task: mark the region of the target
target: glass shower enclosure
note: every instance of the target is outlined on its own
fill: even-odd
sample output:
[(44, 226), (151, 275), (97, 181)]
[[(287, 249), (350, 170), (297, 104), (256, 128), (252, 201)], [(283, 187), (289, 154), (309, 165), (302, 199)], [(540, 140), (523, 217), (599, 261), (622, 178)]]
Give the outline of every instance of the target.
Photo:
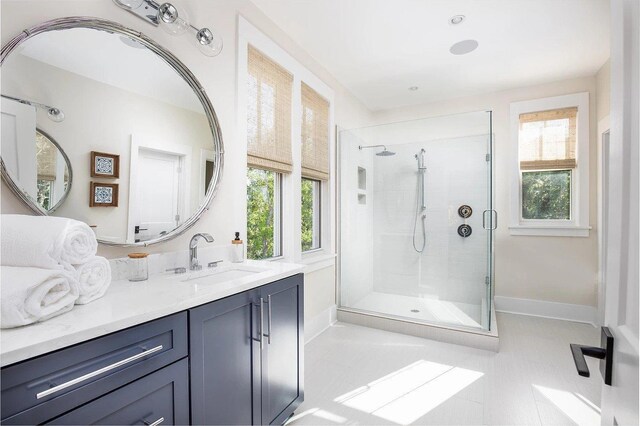
[(493, 233), (497, 220), (492, 201), (492, 112), (482, 111), (373, 126), (339, 132), (338, 162), (339, 166), (339, 309), (410, 321), (462, 329), (491, 330), (493, 274)]

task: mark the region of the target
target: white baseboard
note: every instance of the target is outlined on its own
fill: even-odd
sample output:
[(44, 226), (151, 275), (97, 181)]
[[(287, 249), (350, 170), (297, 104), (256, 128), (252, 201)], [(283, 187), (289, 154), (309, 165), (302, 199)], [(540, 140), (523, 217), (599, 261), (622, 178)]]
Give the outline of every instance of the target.
[(596, 326), (597, 320), (597, 308), (592, 306), (572, 304), (526, 299), (498, 296), (494, 296), (495, 311), (499, 312), (519, 314), (535, 316), (579, 322), (588, 323)]
[(305, 322), (305, 344), (307, 344), (337, 321), (337, 305), (332, 305), (311, 319)]

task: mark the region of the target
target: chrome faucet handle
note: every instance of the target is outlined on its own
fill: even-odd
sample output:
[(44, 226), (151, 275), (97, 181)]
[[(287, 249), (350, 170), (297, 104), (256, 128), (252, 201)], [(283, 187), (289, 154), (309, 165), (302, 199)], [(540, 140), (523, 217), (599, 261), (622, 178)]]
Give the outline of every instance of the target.
[(216, 260), (218, 261), (213, 261), (208, 263), (208, 268), (212, 268), (217, 267), (219, 263), (223, 262), (223, 260)]
[(184, 267), (175, 267), (177, 268), (172, 268), (166, 269), (166, 273), (167, 272), (173, 271), (175, 275), (176, 274), (181, 274), (186, 273), (186, 268)]

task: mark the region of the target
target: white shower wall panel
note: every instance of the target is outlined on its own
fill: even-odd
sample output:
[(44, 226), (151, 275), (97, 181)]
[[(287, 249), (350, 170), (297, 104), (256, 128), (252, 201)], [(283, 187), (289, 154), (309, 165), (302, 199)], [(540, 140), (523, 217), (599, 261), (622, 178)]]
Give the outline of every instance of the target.
[[(373, 241), (373, 290), (377, 292), (431, 298), (479, 305), (486, 291), (485, 278), (487, 271), (487, 233), (482, 227), (482, 212), (487, 208), (488, 190), (486, 153), (488, 145), (488, 135), (448, 139), (430, 140), (426, 137), (424, 142), (406, 144), (386, 140), (387, 147), (397, 155), (389, 157), (370, 156), (373, 163), (373, 202), (372, 223), (375, 230)], [(414, 156), (422, 147), (425, 152), (426, 245), (423, 253), (417, 253), (413, 248), (414, 227), (418, 198), (418, 182), (417, 161)], [(458, 209), (463, 203), (473, 208), (473, 215), (465, 220), (458, 215)], [(463, 223), (470, 225), (473, 231), (470, 237), (461, 238), (456, 229)], [(416, 230), (416, 242), (419, 249), (422, 241), (421, 225), (419, 220)]]

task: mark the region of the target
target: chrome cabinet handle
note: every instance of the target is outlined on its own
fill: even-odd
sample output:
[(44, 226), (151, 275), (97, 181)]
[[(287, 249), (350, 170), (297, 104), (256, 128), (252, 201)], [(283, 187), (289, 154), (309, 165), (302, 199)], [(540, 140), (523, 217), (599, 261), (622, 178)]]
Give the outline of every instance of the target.
[(259, 300), (259, 335), (260, 349), (263, 350), (264, 348), (264, 341), (263, 336), (264, 336), (263, 332), (264, 328), (264, 318), (263, 314), (264, 302), (264, 298), (260, 297)]
[(117, 362), (79, 377), (36, 394), (36, 399), (40, 399), (67, 388), (92, 378), (109, 371), (157, 352), (163, 349), (163, 344), (158, 346)]
[(157, 426), (164, 422), (164, 417), (160, 417), (159, 419), (151, 423), (147, 422), (148, 421), (143, 421), (143, 423), (147, 426)]
[(267, 321), (267, 334), (264, 336), (267, 337), (267, 343), (271, 345), (271, 334), (272, 314), (272, 310), (271, 305), (272, 307), (271, 299), (271, 295), (268, 295), (267, 298), (268, 310)]

